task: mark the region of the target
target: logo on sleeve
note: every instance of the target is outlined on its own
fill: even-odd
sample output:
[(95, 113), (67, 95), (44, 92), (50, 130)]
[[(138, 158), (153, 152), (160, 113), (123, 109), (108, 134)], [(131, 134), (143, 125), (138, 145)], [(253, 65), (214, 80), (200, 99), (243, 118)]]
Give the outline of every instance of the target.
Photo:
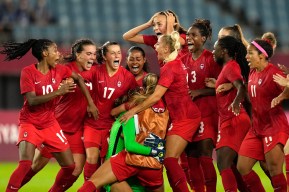
[(35, 85), (40, 83), (42, 81), (37, 81), (39, 82), (35, 82)]

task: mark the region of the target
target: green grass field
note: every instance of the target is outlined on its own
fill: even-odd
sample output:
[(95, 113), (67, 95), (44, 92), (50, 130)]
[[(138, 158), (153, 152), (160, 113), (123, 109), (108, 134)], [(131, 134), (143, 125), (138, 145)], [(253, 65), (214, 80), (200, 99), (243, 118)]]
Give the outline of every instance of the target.
[[(50, 162), (45, 168), (34, 177), (33, 177), (31, 181), (24, 186), (19, 192), (43, 192), (48, 191), (48, 190), (52, 185), (54, 181), (54, 179), (59, 169), (59, 168), (58, 164), (54, 162)], [(16, 167), (17, 163), (0, 162), (0, 192), (5, 191), (6, 186), (8, 182), (10, 176), (13, 171)], [(267, 192), (273, 192), (273, 188), (272, 188), (269, 180), (259, 167), (259, 165), (257, 165), (253, 168), (256, 170), (260, 177)], [(68, 190), (66, 191), (71, 192), (76, 192), (78, 188), (82, 185), (83, 181), (83, 176), (81, 176), (73, 186)], [(219, 174), (218, 173), (218, 178), (217, 191), (220, 192), (224, 191), (221, 182)], [(164, 174), (165, 178), (165, 190), (166, 192), (170, 192), (172, 191), (170, 187), (166, 178), (166, 174)]]

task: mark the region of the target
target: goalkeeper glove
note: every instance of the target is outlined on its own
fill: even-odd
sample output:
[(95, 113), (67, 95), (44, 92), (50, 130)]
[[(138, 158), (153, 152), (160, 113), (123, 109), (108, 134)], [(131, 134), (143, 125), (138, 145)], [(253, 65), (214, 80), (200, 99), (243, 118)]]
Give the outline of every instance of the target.
[(165, 150), (163, 146), (162, 148), (151, 148), (150, 156), (154, 157), (156, 159), (161, 163), (163, 163), (165, 154)]
[(165, 146), (165, 140), (161, 138), (153, 133), (150, 133), (146, 139), (145, 137), (144, 144), (146, 146), (147, 146), (155, 148), (160, 148)]

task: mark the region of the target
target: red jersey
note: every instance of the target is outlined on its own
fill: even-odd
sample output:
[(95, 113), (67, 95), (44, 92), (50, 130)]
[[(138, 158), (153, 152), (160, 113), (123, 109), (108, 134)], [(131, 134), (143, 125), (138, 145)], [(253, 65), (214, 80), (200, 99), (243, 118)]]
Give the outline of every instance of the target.
[(95, 120), (92, 118), (85, 118), (85, 124), (96, 129), (110, 129), (112, 125), (115, 120), (113, 116), (109, 115), (111, 111), (114, 106), (115, 99), (127, 94), (128, 90), (135, 88), (137, 85), (135, 78), (129, 71), (124, 68), (125, 67), (120, 66), (118, 70), (114, 75), (110, 77), (107, 72), (106, 66), (104, 64), (98, 65), (92, 68), (91, 70), (86, 72), (85, 75), (83, 74), (84, 78), (92, 82), (93, 86), (94, 94), (93, 99), (96, 106), (99, 112), (99, 116), (97, 120)]
[[(235, 116), (231, 110), (228, 110), (228, 108), (231, 104), (235, 98), (237, 94), (237, 89), (234, 88), (222, 93), (216, 94), (218, 110), (220, 120), (220, 124), (225, 121)], [(216, 88), (220, 85), (226, 83), (232, 83), (237, 80), (243, 80), (241, 73), (241, 70), (238, 63), (234, 60), (231, 60), (225, 65), (220, 73), (216, 82)], [(244, 108), (241, 105), (240, 113), (245, 112)]]
[[(157, 43), (158, 39), (159, 38), (155, 35), (143, 35), (143, 40), (145, 45), (147, 45), (151, 47), (155, 50), (154, 44), (155, 45)], [(187, 44), (186, 44), (184, 45), (183, 45), (181, 50), (179, 52), (178, 58), (183, 56), (187, 54), (188, 52)], [(180, 34), (180, 37), (184, 39), (185, 41), (186, 39), (186, 35), (187, 34), (184, 33)], [(159, 61), (160, 66), (163, 66), (163, 61)], [(156, 53), (157, 55), (157, 52)]]
[[(182, 58), (182, 60), (184, 63), (187, 69), (188, 73), (188, 81), (189, 89), (192, 90), (206, 89), (205, 80), (207, 78), (213, 78), (217, 79), (219, 74), (221, 70), (221, 67), (215, 62), (213, 58), (213, 54), (209, 51), (205, 49), (204, 49), (201, 55), (198, 59), (194, 60), (191, 53)], [(200, 111), (201, 111), (202, 117), (206, 117), (211, 115), (217, 112), (216, 97), (214, 96), (201, 96), (194, 99), (194, 103), (198, 106)]]
[(143, 87), (143, 80), (146, 75), (147, 75), (147, 71), (146, 73), (144, 70), (143, 75), (140, 79), (136, 81), (139, 87)]
[(168, 62), (160, 69), (160, 78), (158, 82), (159, 85), (163, 86), (168, 88), (164, 96), (166, 104), (168, 108), (170, 117), (173, 123), (174, 122), (187, 119), (194, 119), (200, 116), (200, 112), (197, 106), (192, 102), (191, 98), (188, 93), (187, 74), (186, 67), (179, 59)]
[[(74, 93), (68, 93), (61, 97), (55, 109), (55, 114), (56, 118), (59, 123), (62, 130), (69, 133), (74, 133), (83, 128), (84, 119), (86, 115), (87, 109), (87, 101), (80, 88), (77, 86)], [(73, 71), (80, 74), (82, 73), (78, 68), (76, 62), (72, 62), (65, 65), (68, 67)], [(92, 83), (87, 81), (84, 83), (87, 85), (87, 89), (92, 93)]]
[(43, 129), (47, 127), (53, 126), (56, 120), (54, 112), (58, 98), (52, 99), (48, 102), (33, 106), (30, 106), (24, 93), (31, 92), (35, 92), (36, 96), (44, 95), (52, 92), (58, 89), (59, 85), (63, 79), (70, 77), (72, 73), (68, 67), (58, 64), (55, 68), (51, 68), (48, 73), (44, 75), (36, 69), (36, 64), (33, 64), (26, 67), (21, 71), (20, 84), (21, 94), (24, 95), (24, 104), (20, 112), (20, 124), (32, 124), (38, 129)]
[(258, 72), (254, 69), (250, 72), (248, 84), (248, 91), (252, 105), (252, 109), (253, 123), (252, 127), (253, 131), (259, 135), (265, 136), (268, 135), (273, 135), (279, 132), (287, 132), (288, 134), (289, 129), (288, 122), (285, 114), (283, 110), (281, 105), (277, 105), (277, 106), (271, 109), (271, 101), (276, 97), (283, 91), (281, 86), (273, 81), (273, 75), (277, 73), (283, 75), (283, 74), (277, 67), (272, 64), (268, 64), (268, 65), (262, 72)]

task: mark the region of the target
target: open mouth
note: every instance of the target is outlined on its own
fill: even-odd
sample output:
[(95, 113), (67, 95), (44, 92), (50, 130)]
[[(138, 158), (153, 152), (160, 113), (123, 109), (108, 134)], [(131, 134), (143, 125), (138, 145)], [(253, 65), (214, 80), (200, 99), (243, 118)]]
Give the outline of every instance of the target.
[(155, 34), (158, 36), (158, 37), (162, 35), (163, 34), (159, 32)]
[(120, 63), (120, 61), (118, 60), (116, 60), (112, 63), (115, 65), (119, 65)]
[(137, 72), (139, 70), (139, 66), (132, 66), (131, 69), (132, 71)]
[(194, 47), (194, 43), (190, 42), (188, 42), (187, 45), (188, 45), (188, 49), (193, 49)]

